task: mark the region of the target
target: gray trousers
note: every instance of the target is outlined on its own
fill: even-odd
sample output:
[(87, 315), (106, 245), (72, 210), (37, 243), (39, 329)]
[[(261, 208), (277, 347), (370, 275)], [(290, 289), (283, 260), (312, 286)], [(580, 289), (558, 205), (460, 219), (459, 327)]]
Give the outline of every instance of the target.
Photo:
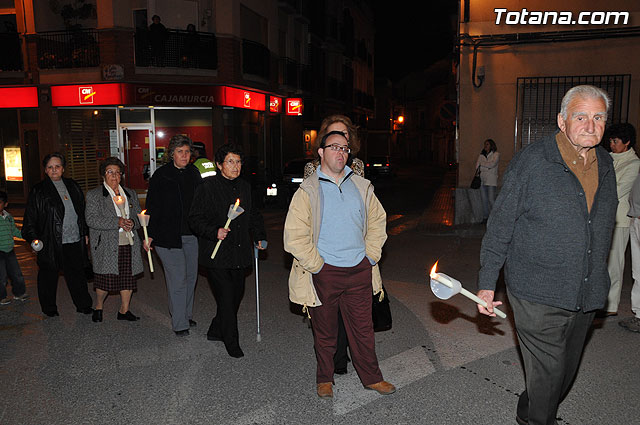
[(172, 318), (172, 327), (174, 331), (180, 331), (189, 329), (189, 320), (192, 319), (195, 285), (196, 285), (198, 270), (198, 242), (195, 236), (189, 235), (187, 236), (182, 236), (182, 248), (170, 248), (156, 247), (156, 251), (162, 261), (167, 289), (170, 313)]
[(559, 403), (566, 394), (575, 377), (584, 347), (585, 338), (591, 326), (595, 313), (575, 312), (531, 302), (516, 297), (507, 291), (513, 312), (515, 324), (522, 354), (525, 372), (526, 390), (521, 394), (518, 404), (517, 413), (520, 418), (527, 420), (529, 425), (555, 425)]

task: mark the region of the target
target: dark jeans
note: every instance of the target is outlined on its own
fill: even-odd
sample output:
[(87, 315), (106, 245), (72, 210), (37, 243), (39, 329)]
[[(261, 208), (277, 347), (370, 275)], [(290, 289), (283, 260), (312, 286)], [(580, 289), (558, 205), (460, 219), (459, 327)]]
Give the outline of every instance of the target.
[(207, 274), (208, 280), (211, 286), (216, 301), (217, 307), (216, 316), (213, 318), (207, 333), (208, 336), (223, 339), (227, 352), (239, 348), (239, 335), (237, 323), (237, 314), (245, 289), (245, 281), (246, 269), (221, 269), (207, 268)]
[[(73, 302), (77, 309), (80, 310), (91, 308), (93, 303), (87, 287), (87, 282), (82, 259), (84, 257), (82, 251), (84, 245), (79, 242), (62, 245), (62, 271)], [(38, 273), (37, 281), (39, 302), (44, 313), (57, 312), (57, 307), (56, 300), (59, 270), (57, 269), (43, 269), (41, 268)]]
[(6, 288), (7, 282), (7, 276), (11, 281), (13, 296), (22, 296), (26, 291), (25, 283), (14, 249), (9, 252), (0, 251), (0, 299), (3, 299), (7, 297), (7, 292)]
[(520, 418), (527, 420), (530, 425), (555, 425), (559, 403), (566, 394), (575, 377), (584, 347), (585, 338), (594, 318), (595, 312), (588, 313), (568, 311), (563, 309), (535, 303), (520, 299), (508, 293), (509, 299), (513, 310), (515, 324), (524, 364), (526, 389), (519, 398), (517, 413)]

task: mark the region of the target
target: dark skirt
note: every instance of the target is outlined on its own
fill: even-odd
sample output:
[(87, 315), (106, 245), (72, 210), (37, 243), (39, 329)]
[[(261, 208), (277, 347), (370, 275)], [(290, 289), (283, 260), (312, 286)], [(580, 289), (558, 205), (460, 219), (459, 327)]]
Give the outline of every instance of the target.
[(132, 275), (131, 258), (132, 245), (120, 245), (118, 249), (118, 267), (119, 273), (118, 275), (110, 274), (94, 274), (94, 289), (98, 289), (109, 292), (118, 292), (124, 290), (137, 290), (137, 279)]

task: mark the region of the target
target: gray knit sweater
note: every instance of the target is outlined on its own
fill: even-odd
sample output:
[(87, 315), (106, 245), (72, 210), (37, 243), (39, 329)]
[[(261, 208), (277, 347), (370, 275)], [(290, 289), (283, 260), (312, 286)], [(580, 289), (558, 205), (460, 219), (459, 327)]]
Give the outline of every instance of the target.
[(617, 205), (616, 180), (611, 158), (603, 148), (595, 147), (598, 161), (598, 187), (592, 207), (589, 213), (581, 184), (562, 159), (554, 136), (530, 145), (516, 154), (510, 163), (504, 177), (504, 184), (494, 205), (482, 244), (478, 285), (479, 289), (494, 290), (501, 269), (504, 265), (505, 279), (508, 290), (517, 297), (528, 301), (575, 311), (590, 311), (602, 308), (606, 300), (610, 284), (607, 268), (607, 262)]

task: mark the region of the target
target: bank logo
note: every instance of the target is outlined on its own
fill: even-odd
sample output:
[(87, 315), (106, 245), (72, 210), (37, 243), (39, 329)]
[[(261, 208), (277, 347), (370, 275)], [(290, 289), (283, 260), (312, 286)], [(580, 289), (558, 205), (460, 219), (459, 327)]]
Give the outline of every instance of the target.
[(96, 94), (92, 87), (79, 87), (79, 103), (82, 104), (93, 104), (94, 102), (94, 97)]

